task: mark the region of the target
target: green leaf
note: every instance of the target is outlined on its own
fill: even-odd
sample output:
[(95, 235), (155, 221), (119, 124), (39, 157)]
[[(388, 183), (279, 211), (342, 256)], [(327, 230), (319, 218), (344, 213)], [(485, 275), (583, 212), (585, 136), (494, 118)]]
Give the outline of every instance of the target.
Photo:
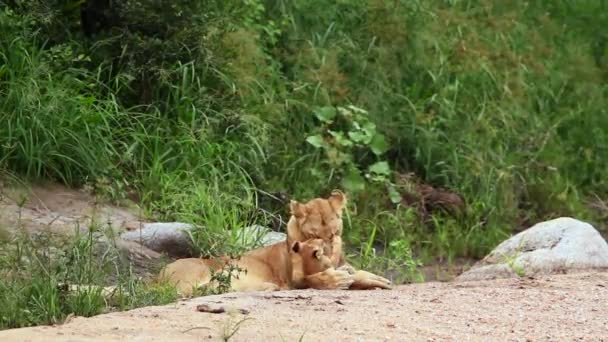
[(353, 142), (346, 137), (342, 132), (338, 132), (332, 131), (330, 130), (329, 132), (335, 139), (338, 144), (342, 146), (349, 147), (353, 145)]
[(385, 161), (379, 161), (369, 166), (369, 172), (372, 173), (386, 176), (390, 175), (390, 168), (389, 164)]
[(380, 155), (384, 153), (388, 150), (388, 145), (386, 141), (385, 137), (383, 134), (377, 133), (379, 134), (374, 135), (369, 145), (372, 151), (375, 155)]
[(365, 179), (361, 176), (360, 172), (356, 168), (352, 168), (344, 177), (342, 180), (342, 185), (347, 192), (354, 193), (362, 191), (365, 189)]
[(335, 118), (336, 114), (336, 109), (333, 107), (329, 106), (325, 106), (325, 107), (318, 108), (318, 109), (314, 111), (315, 116), (321, 121), (324, 122), (329, 122)]
[(367, 139), (368, 138), (366, 134), (360, 131), (349, 131), (348, 134), (351, 140), (357, 143), (365, 143), (365, 142)]
[(371, 122), (368, 122), (363, 125), (362, 129), (368, 136), (372, 136), (376, 134), (376, 126), (375, 124)]
[(397, 204), (401, 202), (402, 201), (402, 197), (393, 184), (389, 184), (388, 187), (388, 191), (389, 197), (391, 201), (393, 204)]
[(306, 138), (306, 141), (313, 146), (317, 148), (321, 148), (326, 146), (326, 142), (325, 141), (321, 135), (314, 135)]
[(364, 145), (369, 145), (373, 137), (376, 133), (376, 128), (374, 123), (367, 122), (361, 126), (356, 121), (352, 123), (354, 128), (348, 132), (349, 137), (355, 142), (360, 143)]
[(346, 119), (350, 121), (352, 118), (353, 114), (350, 110), (343, 107), (338, 107), (338, 111), (341, 116)]
[(368, 113), (367, 111), (361, 108), (357, 107), (353, 105), (348, 105), (347, 108), (348, 108), (352, 111), (357, 113), (367, 115)]
[(328, 161), (333, 167), (338, 167), (342, 165), (343, 164), (348, 163), (352, 160), (350, 154), (341, 153), (338, 149), (332, 147), (328, 147), (326, 150)]

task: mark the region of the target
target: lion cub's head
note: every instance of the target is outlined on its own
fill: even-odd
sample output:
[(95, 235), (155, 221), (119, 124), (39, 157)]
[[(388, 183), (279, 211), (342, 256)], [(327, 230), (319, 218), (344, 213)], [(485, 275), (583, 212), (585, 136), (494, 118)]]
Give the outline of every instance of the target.
[(295, 241), (303, 241), (314, 238), (319, 238), (329, 242), (333, 240), (334, 236), (341, 236), (343, 224), (342, 217), (342, 213), (347, 201), (345, 194), (338, 190), (334, 190), (328, 198), (316, 198), (311, 200), (306, 203), (301, 203), (292, 200), (290, 203), (290, 210), (292, 215), (287, 225), (287, 229), (288, 241), (290, 245)]
[(324, 240), (320, 239), (311, 239), (303, 242), (296, 241), (292, 243), (290, 252), (293, 272), (294, 281), (300, 281), (305, 276), (324, 271), (329, 268), (333, 267), (332, 261), (330, 259), (325, 253), (327, 246)]

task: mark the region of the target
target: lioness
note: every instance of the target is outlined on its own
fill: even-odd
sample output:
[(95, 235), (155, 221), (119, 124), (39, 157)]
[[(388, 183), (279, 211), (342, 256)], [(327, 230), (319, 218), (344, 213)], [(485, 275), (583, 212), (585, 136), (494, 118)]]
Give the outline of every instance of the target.
[(167, 265), (160, 273), (160, 279), (166, 280), (176, 285), (179, 293), (184, 296), (191, 296), (194, 288), (207, 285), (211, 282), (211, 272), (218, 270), (229, 263), (241, 269), (232, 274), (230, 291), (267, 291), (292, 289), (294, 282), (300, 284), (307, 275), (323, 272), (342, 280), (334, 284), (332, 288), (348, 289), (353, 280), (345, 270), (335, 270), (330, 259), (325, 254), (325, 250), (330, 250), (322, 239), (310, 239), (306, 241), (296, 241), (290, 244), (290, 249), (286, 241), (280, 242), (273, 245), (256, 249), (245, 254), (237, 260), (224, 257), (214, 259), (186, 258), (177, 260)]
[[(341, 236), (343, 227), (342, 212), (346, 204), (347, 199), (345, 194), (338, 190), (334, 190), (328, 199), (316, 198), (304, 203), (291, 200), (290, 205), (291, 216), (287, 226), (287, 242), (291, 244), (297, 241), (304, 241), (309, 239), (318, 238), (322, 239), (330, 245), (327, 253), (331, 260), (333, 266), (340, 270), (346, 270), (353, 276), (353, 282), (349, 289), (369, 289), (376, 288), (391, 289), (391, 282), (387, 279), (362, 270), (355, 271), (350, 265), (346, 264), (342, 249), (342, 240)], [(323, 272), (304, 276), (301, 282), (297, 282), (293, 285), (298, 288), (334, 289), (345, 280), (340, 278), (342, 274), (332, 273), (330, 269)]]

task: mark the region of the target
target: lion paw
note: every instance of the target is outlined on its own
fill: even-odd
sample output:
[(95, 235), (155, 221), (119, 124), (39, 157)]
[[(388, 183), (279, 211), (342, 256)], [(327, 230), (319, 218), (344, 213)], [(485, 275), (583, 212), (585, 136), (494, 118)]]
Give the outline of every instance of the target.
[(392, 282), (386, 278), (376, 275), (372, 273), (360, 270), (355, 273), (354, 278), (355, 280), (350, 289), (371, 289), (375, 288), (388, 289), (392, 289)]
[(280, 290), (280, 287), (277, 285), (273, 283), (266, 282), (264, 283), (263, 283), (260, 290), (263, 291), (276, 291)]
[(351, 265), (345, 264), (341, 266), (336, 269), (340, 271), (345, 271), (352, 275), (356, 273), (356, 270)]
[(333, 283), (335, 289), (345, 290), (349, 288), (353, 283), (355, 280), (352, 274), (351, 275), (348, 271), (342, 270), (336, 270), (331, 273), (331, 283)]
[(385, 278), (380, 276), (374, 275), (370, 280), (374, 285), (375, 283), (375, 287), (386, 289), (392, 289), (392, 282), (389, 280)]

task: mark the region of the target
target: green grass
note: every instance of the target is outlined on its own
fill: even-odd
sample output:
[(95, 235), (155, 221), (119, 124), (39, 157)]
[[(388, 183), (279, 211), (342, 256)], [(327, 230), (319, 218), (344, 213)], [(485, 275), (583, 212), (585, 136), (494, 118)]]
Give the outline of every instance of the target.
[[(153, 219), (190, 221), (202, 227), (192, 236), (203, 255), (231, 253), (239, 249), (235, 229), (254, 223), (269, 224), (270, 213), (285, 212), (284, 204), (265, 205), (257, 194), (282, 192), (302, 201), (328, 192), (357, 171), (366, 189), (349, 192), (350, 216), (345, 228), (346, 243), (362, 265), (381, 268), (412, 265), (462, 257), (480, 258), (512, 233), (541, 220), (566, 215), (588, 220), (606, 233), (601, 204), (607, 199), (608, 141), (608, 13), (606, 1), (500, 2), (481, 0), (386, 1), (365, 0), (300, 2), (249, 0), (229, 4), (213, 0), (198, 2), (177, 1), (171, 8), (159, 8), (153, 0), (145, 0), (138, 6), (118, 5), (112, 9), (122, 20), (88, 38), (78, 28), (79, 11), (55, 2), (43, 7), (38, 0), (2, 7), (0, 23), (0, 168), (30, 179), (51, 179), (73, 185), (88, 185), (117, 203), (133, 193)], [(327, 153), (305, 142), (310, 135), (320, 134), (332, 144), (332, 132), (350, 132), (348, 117), (329, 124), (319, 120), (313, 111), (324, 106), (346, 107), (351, 105), (367, 110), (366, 117), (386, 139), (388, 150), (380, 156), (358, 147), (339, 150), (342, 154)], [(455, 191), (464, 197), (467, 207), (459, 216), (437, 211), (425, 218), (406, 206), (393, 204), (388, 189), (399, 188), (398, 175), (414, 171), (425, 183)], [(391, 173), (382, 180), (365, 180), (365, 170), (378, 161), (388, 161)], [(382, 246), (390, 259), (374, 264), (373, 246)]]
[[(92, 226), (87, 233), (79, 233), (77, 229), (74, 237), (55, 236), (48, 233), (29, 234), (24, 231), (0, 243), (0, 325), (0, 329), (46, 324), (60, 323), (70, 314), (87, 317), (106, 312), (129, 309), (143, 306), (164, 304), (172, 302), (177, 298), (176, 288), (167, 284), (144, 281), (133, 274), (129, 265), (112, 245), (97, 245), (98, 237), (103, 232)], [(103, 288), (112, 285), (115, 289), (110, 296), (103, 293)], [(77, 287), (70, 290), (70, 285)]]

